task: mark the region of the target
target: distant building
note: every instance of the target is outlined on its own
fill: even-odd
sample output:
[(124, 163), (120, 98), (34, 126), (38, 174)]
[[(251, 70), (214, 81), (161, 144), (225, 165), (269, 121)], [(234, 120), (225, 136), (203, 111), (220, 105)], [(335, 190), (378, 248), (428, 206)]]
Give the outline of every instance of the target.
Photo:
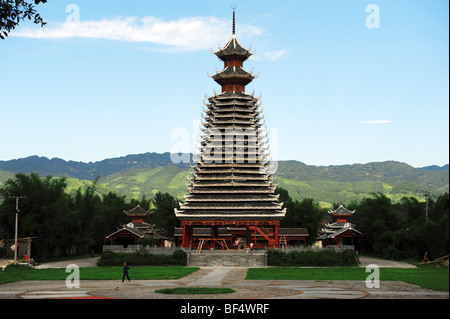
[(132, 221), (121, 228), (105, 237), (109, 245), (117, 245), (122, 246), (126, 248), (130, 245), (137, 245), (141, 243), (143, 239), (148, 239), (153, 238), (157, 245), (164, 245), (164, 241), (168, 238), (159, 234), (158, 234), (154, 228), (154, 226), (144, 221), (144, 219), (150, 215), (151, 213), (147, 211), (138, 205), (136, 207), (128, 211), (123, 211)]
[[(17, 259), (20, 260), (27, 260), (31, 258), (31, 249), (32, 239), (37, 238), (35, 237), (26, 237), (24, 238), (18, 238), (17, 241)], [(5, 257), (8, 258), (14, 258), (14, 246), (15, 240), (13, 239), (0, 240), (0, 247), (1, 248), (5, 247)]]
[(349, 247), (353, 246), (355, 251), (363, 252), (363, 244), (360, 238), (362, 233), (356, 229), (356, 225), (348, 222), (348, 220), (356, 211), (351, 211), (341, 205), (335, 210), (331, 210), (328, 212), (334, 219), (334, 223), (327, 223), (323, 229), (319, 233), (318, 240), (320, 240), (323, 247), (337, 246), (341, 248)]

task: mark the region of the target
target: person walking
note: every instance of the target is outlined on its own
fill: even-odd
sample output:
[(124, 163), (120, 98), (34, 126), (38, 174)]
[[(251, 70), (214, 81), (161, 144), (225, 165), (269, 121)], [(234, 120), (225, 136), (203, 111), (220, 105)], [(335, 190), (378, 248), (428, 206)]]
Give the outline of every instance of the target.
[(126, 262), (124, 262), (123, 273), (122, 282), (124, 282), (125, 276), (128, 280), (129, 282), (130, 280), (129, 274), (128, 272), (129, 266), (127, 266)]
[(429, 260), (427, 256), (428, 255), (428, 251), (426, 251), (424, 255), (424, 257), (422, 261), (422, 263), (426, 262), (424, 261), (429, 262)]

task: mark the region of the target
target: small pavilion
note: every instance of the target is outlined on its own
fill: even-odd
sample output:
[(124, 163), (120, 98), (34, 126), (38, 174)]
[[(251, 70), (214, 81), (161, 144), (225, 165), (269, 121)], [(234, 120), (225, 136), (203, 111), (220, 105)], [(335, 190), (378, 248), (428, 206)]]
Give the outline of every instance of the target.
[(138, 205), (136, 207), (130, 210), (124, 212), (132, 221), (121, 228), (105, 237), (111, 245), (121, 245), (125, 247), (129, 245), (135, 245), (139, 244), (139, 241), (145, 238), (153, 238), (163, 242), (166, 237), (162, 236), (155, 231), (154, 226), (144, 221), (152, 212), (147, 211)]
[(337, 246), (340, 248), (344, 248), (347, 246), (352, 246), (357, 251), (361, 253), (363, 252), (363, 243), (360, 237), (363, 234), (355, 228), (357, 226), (347, 221), (356, 211), (350, 211), (341, 204), (337, 209), (328, 212), (334, 219), (334, 223), (327, 223), (323, 229), (319, 233), (318, 239), (322, 242), (322, 247), (333, 246)]

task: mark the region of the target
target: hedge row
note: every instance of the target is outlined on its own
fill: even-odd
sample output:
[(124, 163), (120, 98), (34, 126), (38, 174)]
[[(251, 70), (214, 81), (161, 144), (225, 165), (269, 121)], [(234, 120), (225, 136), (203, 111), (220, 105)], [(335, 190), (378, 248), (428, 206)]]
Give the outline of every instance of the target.
[(354, 266), (358, 265), (356, 259), (356, 253), (352, 250), (345, 250), (341, 252), (337, 252), (333, 250), (323, 250), (319, 251), (294, 251), (286, 253), (275, 251), (269, 251), (267, 262), (269, 266)]
[(154, 254), (130, 253), (122, 253), (104, 252), (96, 265), (101, 266), (122, 266), (124, 262), (127, 262), (127, 265), (134, 266), (187, 266), (187, 256), (185, 252), (181, 250), (175, 250), (172, 255)]

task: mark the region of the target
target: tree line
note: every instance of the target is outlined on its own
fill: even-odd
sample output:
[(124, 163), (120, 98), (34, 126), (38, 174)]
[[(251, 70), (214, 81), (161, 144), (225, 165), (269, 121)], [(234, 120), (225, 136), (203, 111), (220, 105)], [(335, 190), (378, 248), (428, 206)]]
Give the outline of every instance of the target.
[[(27, 196), (20, 200), (18, 238), (33, 237), (32, 250), (32, 257), (44, 258), (56, 255), (67, 255), (87, 253), (93, 249), (100, 253), (106, 236), (131, 221), (123, 212), (134, 208), (137, 204), (153, 213), (146, 220), (167, 237), (173, 238), (174, 227), (180, 227), (180, 222), (174, 214), (174, 208), (179, 208), (179, 200), (168, 193), (158, 193), (152, 198), (128, 199), (123, 195), (112, 193), (101, 195), (96, 192), (97, 178), (90, 186), (78, 189), (74, 195), (66, 193), (67, 179), (49, 176), (42, 178), (36, 173), (28, 174), (17, 174), (6, 182), (0, 189), (0, 233), (0, 239), (14, 239), (16, 204), (14, 196)], [(433, 259), (449, 254), (449, 193), (423, 203), (412, 197), (404, 197), (400, 203), (392, 203), (390, 199), (381, 193), (374, 193), (358, 202), (353, 201), (345, 205), (349, 210), (355, 210), (355, 214), (349, 219), (362, 233), (366, 252), (382, 257), (395, 259), (412, 258), (421, 258), (426, 250)], [(281, 221), (281, 227), (300, 227), (307, 228), (310, 235), (306, 244), (313, 244), (324, 222), (332, 222), (331, 216), (312, 199), (292, 200), (287, 190), (279, 187), (276, 192), (287, 211), (285, 217)], [(339, 204), (333, 204), (336, 209)]]
[(376, 255), (397, 260), (408, 258), (421, 259), (426, 251), (430, 260), (444, 256), (449, 254), (449, 194), (440, 195), (436, 200), (430, 199), (425, 202), (419, 202), (415, 197), (403, 197), (399, 203), (393, 204), (384, 194), (378, 193), (357, 203), (350, 203), (348, 208), (357, 211), (348, 221), (356, 224), (358, 228), (363, 234), (366, 251)]
[[(449, 254), (449, 193), (438, 196), (436, 199), (429, 199), (425, 202), (420, 202), (414, 197), (403, 197), (399, 203), (392, 203), (388, 197), (381, 193), (373, 193), (359, 201), (352, 201), (345, 206), (355, 212), (348, 222), (355, 224), (358, 230), (363, 233), (362, 238), (364, 242), (365, 252), (373, 255), (397, 260), (410, 258), (415, 259), (421, 259), (426, 251), (431, 258), (438, 258)], [(310, 236), (306, 242), (311, 245), (315, 240), (318, 232), (323, 226), (324, 222), (335, 222), (329, 214), (320, 208), (320, 206), (311, 199), (293, 200), (285, 189), (277, 188), (280, 198), (287, 210), (285, 217), (281, 222), (281, 227), (304, 227), (308, 229)], [(335, 203), (334, 210), (340, 205)]]
[(178, 200), (168, 194), (157, 193), (153, 199), (147, 199), (144, 195), (140, 200), (133, 199), (129, 200), (125, 197), (111, 192), (105, 195), (99, 195), (96, 191), (97, 179), (88, 187), (78, 189), (74, 195), (69, 195), (65, 190), (67, 186), (67, 179), (48, 176), (42, 179), (38, 174), (32, 173), (28, 175), (19, 173), (13, 178), (5, 182), (4, 186), (0, 188), (0, 199), (4, 200), (0, 207), (0, 239), (14, 239), (16, 204), (15, 196), (27, 196), (19, 200), (19, 217), (18, 238), (32, 237), (32, 258), (45, 258), (57, 255), (85, 254), (92, 251), (101, 252), (106, 236), (115, 231), (123, 225), (129, 223), (131, 219), (123, 212), (133, 208), (138, 204), (145, 209), (153, 212), (147, 220), (163, 233), (169, 237), (173, 236), (173, 229), (178, 223), (173, 211), (178, 205)]

